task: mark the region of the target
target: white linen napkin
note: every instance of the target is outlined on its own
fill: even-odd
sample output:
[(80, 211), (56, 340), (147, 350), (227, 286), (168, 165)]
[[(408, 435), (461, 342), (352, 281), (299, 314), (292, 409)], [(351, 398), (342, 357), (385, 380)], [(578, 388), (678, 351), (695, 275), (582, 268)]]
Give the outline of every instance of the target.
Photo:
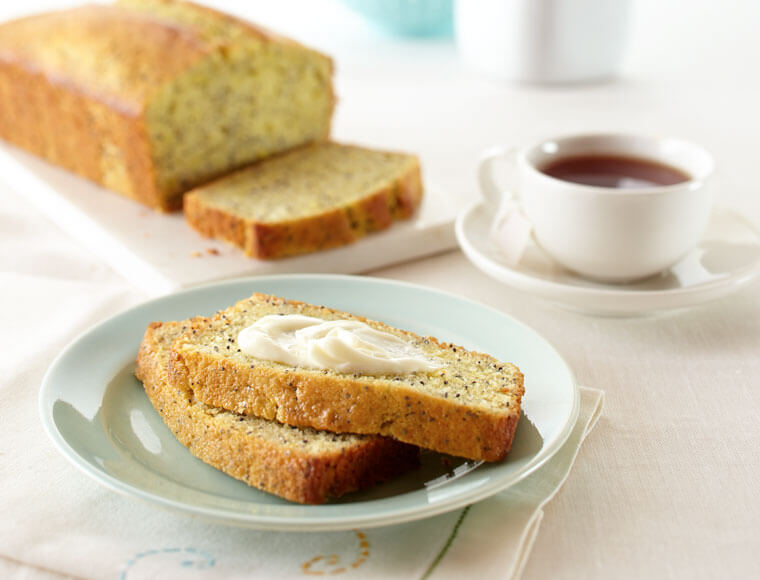
[[(209, 580), (247, 578), (299, 578), (320, 575), (348, 578), (404, 578), (433, 580), (466, 577), (489, 578), (519, 578), (539, 528), (543, 507), (556, 493), (569, 473), (584, 438), (593, 427), (602, 409), (603, 391), (582, 388), (580, 417), (568, 441), (550, 461), (512, 488), (472, 506), (426, 520), (383, 528), (325, 533), (289, 533), (249, 530), (213, 524), (114, 494), (79, 474), (49, 445), (35, 440), (36, 460), (48, 462), (49, 476), (45, 478), (22, 457), (13, 457), (0, 478), (3, 517), (0, 526), (0, 576), (13, 579), (44, 580), (60, 577), (132, 580), (160, 578)], [(29, 429), (26, 434), (3, 433), (3, 448), (39, 437), (39, 430)]]
[(61, 578), (138, 580), (151, 578), (172, 579), (301, 578), (317, 575), (351, 578), (378, 578), (443, 579), (452, 577), (511, 578), (520, 574), (540, 525), (543, 505), (556, 493), (569, 473), (581, 443), (594, 424), (602, 406), (603, 392), (582, 388), (580, 417), (567, 443), (548, 463), (511, 489), (470, 507), (417, 522), (383, 528), (329, 533), (285, 533), (249, 530), (210, 523), (116, 494), (80, 473), (58, 452), (43, 431), (38, 412), (39, 385), (46, 368), (73, 337), (106, 316), (145, 300), (108, 268), (92, 260), (90, 251), (77, 245), (0, 187), (0, 313), (0, 457), (0, 577), (4, 580), (56, 580)]

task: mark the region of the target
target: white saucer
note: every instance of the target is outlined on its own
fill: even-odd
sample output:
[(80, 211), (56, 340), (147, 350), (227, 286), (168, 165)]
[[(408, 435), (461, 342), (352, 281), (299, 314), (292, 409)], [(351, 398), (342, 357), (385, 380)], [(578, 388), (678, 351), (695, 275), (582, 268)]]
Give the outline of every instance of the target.
[(459, 215), (456, 222), (456, 235), (463, 252), (474, 265), (490, 276), (514, 288), (574, 310), (597, 314), (626, 315), (688, 307), (718, 298), (736, 290), (760, 273), (760, 231), (742, 216), (727, 208), (715, 208), (706, 233), (697, 248), (668, 270), (658, 275), (636, 283), (615, 285), (599, 283), (587, 280), (553, 262), (541, 249), (531, 242), (517, 266), (511, 267), (489, 237), (493, 213), (482, 203), (477, 203)]

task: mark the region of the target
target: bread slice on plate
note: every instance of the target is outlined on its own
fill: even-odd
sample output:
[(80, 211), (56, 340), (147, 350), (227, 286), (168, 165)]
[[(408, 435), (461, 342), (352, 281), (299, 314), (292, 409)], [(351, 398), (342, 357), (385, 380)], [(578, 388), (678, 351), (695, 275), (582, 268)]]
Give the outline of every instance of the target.
[(371, 232), (388, 228), (396, 220), (410, 217), (421, 202), (423, 192), (418, 158), (413, 155), (381, 151), (329, 142), (304, 147), (264, 160), (189, 192), (184, 199), (185, 220), (203, 236), (222, 239), (242, 249), (246, 255), (262, 259), (272, 259), (312, 252), (349, 244)]
[[(509, 452), (520, 415), (524, 376), (515, 365), (499, 361), (491, 356), (394, 328), (382, 323), (324, 307), (262, 294), (255, 294), (210, 318), (195, 318), (191, 328), (176, 340), (172, 348), (170, 367), (193, 391), (199, 400), (209, 405), (288, 424), (332, 431), (378, 434), (440, 452), (476, 460), (499, 461)], [(238, 343), (238, 333), (267, 315), (302, 315), (325, 320), (352, 320), (366, 323), (370, 328), (393, 335), (419, 351), (437, 366), (433, 370), (378, 374), (339, 372), (329, 368), (310, 368), (258, 358), (245, 353)]]
[(184, 321), (149, 324), (139, 349), (136, 375), (143, 382), (148, 397), (166, 424), (181, 443), (188, 447), (191, 453), (208, 464), (255, 487), (292, 501), (307, 504), (318, 504), (351, 491), (362, 489), (400, 474), (419, 464), (419, 449), (385, 437), (334, 433), (287, 426), (275, 422), (213, 408), (198, 401), (185, 381), (170, 375), (168, 364), (171, 344), (188, 327)]

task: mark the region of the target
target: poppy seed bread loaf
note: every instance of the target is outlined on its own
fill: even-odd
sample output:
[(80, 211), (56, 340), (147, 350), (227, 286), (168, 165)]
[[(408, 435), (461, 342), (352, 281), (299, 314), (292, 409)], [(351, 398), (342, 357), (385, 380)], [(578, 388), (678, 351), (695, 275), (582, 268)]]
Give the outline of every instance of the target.
[(209, 407), (198, 401), (187, 384), (169, 375), (168, 363), (171, 344), (186, 328), (186, 321), (149, 324), (139, 350), (136, 373), (143, 383), (148, 397), (166, 424), (181, 443), (188, 447), (191, 453), (208, 464), (255, 487), (295, 502), (311, 504), (323, 503), (330, 497), (337, 497), (398, 475), (418, 464), (420, 452), (417, 448), (382, 437), (329, 433), (308, 428), (297, 428)]
[(188, 223), (204, 236), (222, 239), (241, 248), (246, 255), (262, 259), (280, 258), (322, 250), (351, 243), (371, 232), (388, 228), (394, 221), (410, 217), (419, 205), (423, 194), (419, 161), (414, 155), (376, 150), (331, 142), (321, 142), (266, 159), (189, 192), (185, 195), (184, 210)]
[[(496, 461), (503, 459), (510, 449), (520, 415), (524, 376), (515, 365), (499, 361), (491, 356), (394, 328), (382, 323), (324, 307), (262, 294), (255, 294), (210, 318), (199, 318), (173, 343), (170, 365), (174, 373), (189, 385), (199, 400), (212, 406), (298, 426), (308, 426), (329, 431), (380, 434), (435, 451), (477, 460)], [(363, 322), (373, 329), (393, 335), (418, 350), (437, 365), (433, 370), (371, 374), (358, 372), (342, 373), (329, 368), (310, 368), (254, 357), (242, 350), (237, 338), (241, 331), (266, 316), (291, 314), (307, 316), (325, 320), (349, 320)]]
[(0, 138), (160, 211), (181, 208), (181, 194), (194, 186), (263, 157), (328, 137), (334, 104), (331, 60), (326, 56), (243, 21), (192, 3), (175, 0), (122, 0), (114, 5), (92, 5), (32, 16), (0, 25)]

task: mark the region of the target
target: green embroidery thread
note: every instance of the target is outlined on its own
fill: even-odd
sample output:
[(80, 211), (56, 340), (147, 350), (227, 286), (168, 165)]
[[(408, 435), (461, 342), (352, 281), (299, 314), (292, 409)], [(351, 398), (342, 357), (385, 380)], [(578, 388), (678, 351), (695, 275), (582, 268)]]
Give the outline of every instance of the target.
[(464, 519), (472, 506), (468, 506), (463, 509), (446, 542), (436, 557), (425, 572), (421, 577), (420, 580), (427, 580), (433, 572), (447, 552), (453, 542)]

